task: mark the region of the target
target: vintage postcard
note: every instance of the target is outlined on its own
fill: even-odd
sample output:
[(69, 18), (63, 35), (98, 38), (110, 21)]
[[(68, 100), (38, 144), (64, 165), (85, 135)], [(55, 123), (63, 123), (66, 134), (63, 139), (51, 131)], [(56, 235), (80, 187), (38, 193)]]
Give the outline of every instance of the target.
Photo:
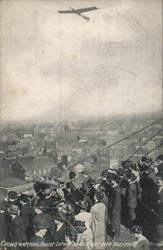
[(0, 250), (56, 250), (60, 249), (111, 250), (163, 250), (163, 160), (162, 97), (162, 0), (0, 0), (0, 7)]

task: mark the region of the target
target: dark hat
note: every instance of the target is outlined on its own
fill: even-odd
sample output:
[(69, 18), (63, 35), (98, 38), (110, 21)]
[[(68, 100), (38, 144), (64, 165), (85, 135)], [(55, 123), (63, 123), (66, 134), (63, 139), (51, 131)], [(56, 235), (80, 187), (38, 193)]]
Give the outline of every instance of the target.
[(121, 167), (117, 169), (117, 173), (121, 176), (122, 176), (126, 173), (125, 172), (124, 168)]
[(133, 181), (136, 180), (137, 177), (136, 176), (132, 171), (127, 177), (129, 177), (127, 178)]
[(72, 179), (76, 177), (76, 173), (74, 171), (70, 171), (69, 176), (70, 179)]
[(141, 159), (142, 162), (148, 162), (148, 158), (145, 156), (144, 155)]
[(103, 177), (107, 177), (108, 174), (108, 170), (106, 169), (102, 171), (101, 176)]
[(28, 200), (28, 195), (24, 194), (21, 194), (19, 198), (20, 201), (27, 202)]
[(95, 181), (92, 177), (88, 177), (90, 178), (86, 181), (86, 183), (88, 187), (93, 187), (91, 186), (95, 185)]
[(17, 192), (13, 191), (11, 191), (8, 193), (8, 197), (11, 199), (17, 199)]
[(36, 183), (35, 181), (33, 188), (34, 186), (34, 190), (36, 191), (36, 193), (44, 191), (46, 188), (49, 188), (49, 184), (43, 182), (37, 181)]
[(16, 216), (19, 212), (19, 209), (17, 205), (11, 205), (8, 210), (8, 212), (11, 214), (15, 214)]
[(121, 162), (121, 166), (124, 168), (130, 168), (132, 164), (132, 161), (128, 160), (123, 161)]
[(67, 184), (66, 182), (66, 188), (68, 189), (71, 188), (69, 189), (74, 189), (75, 187), (73, 183), (72, 182), (68, 182)]
[(64, 187), (64, 183), (65, 185), (64, 181), (60, 181), (59, 184), (60, 187)]

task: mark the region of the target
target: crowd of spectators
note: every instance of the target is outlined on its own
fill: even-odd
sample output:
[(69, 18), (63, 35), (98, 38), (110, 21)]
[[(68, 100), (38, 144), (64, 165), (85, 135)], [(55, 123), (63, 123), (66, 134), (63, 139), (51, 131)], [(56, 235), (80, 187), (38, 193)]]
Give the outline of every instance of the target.
[(60, 181), (57, 187), (38, 181), (34, 183), (34, 195), (23, 194), (18, 194), (14, 191), (10, 191), (5, 199), (0, 204), (0, 242), (13, 242), (54, 243), (51, 249), (66, 249), (66, 245), (77, 244), (82, 244), (83, 249), (95, 249), (98, 243), (117, 241), (121, 238), (121, 231), (122, 225), (131, 233), (144, 235), (147, 242), (154, 242), (158, 240), (157, 229), (163, 218), (163, 200), (162, 183), (163, 155), (160, 155), (155, 162), (152, 159), (145, 156), (139, 161), (135, 163), (129, 160), (122, 161), (120, 166), (116, 168), (110, 168), (103, 170), (96, 180), (89, 175), (86, 169), (81, 172), (82, 178), (82, 185), (76, 185), (76, 179), (77, 173), (71, 169), (69, 172), (69, 180), (67, 183)]

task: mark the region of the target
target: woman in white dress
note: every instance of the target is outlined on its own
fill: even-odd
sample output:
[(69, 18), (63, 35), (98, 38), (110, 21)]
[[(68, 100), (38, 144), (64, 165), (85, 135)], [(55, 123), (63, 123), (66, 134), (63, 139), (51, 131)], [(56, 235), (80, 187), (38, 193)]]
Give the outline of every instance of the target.
[(106, 236), (107, 218), (106, 211), (106, 207), (104, 203), (102, 202), (104, 198), (104, 193), (101, 191), (97, 191), (95, 195), (95, 203), (92, 207), (90, 212), (91, 212), (92, 221), (91, 223), (91, 227), (93, 235), (93, 240), (94, 248), (99, 248), (101, 245), (101, 249), (105, 249)]
[(85, 201), (84, 201), (80, 203), (80, 208), (81, 206), (80, 212), (75, 216), (75, 220), (77, 220), (85, 222), (86, 229), (80, 236), (80, 240), (79, 238), (78, 236), (78, 241), (83, 242), (86, 247), (83, 249), (92, 249), (93, 247), (93, 235), (91, 229), (91, 213), (87, 212), (86, 209), (87, 205), (86, 207)]

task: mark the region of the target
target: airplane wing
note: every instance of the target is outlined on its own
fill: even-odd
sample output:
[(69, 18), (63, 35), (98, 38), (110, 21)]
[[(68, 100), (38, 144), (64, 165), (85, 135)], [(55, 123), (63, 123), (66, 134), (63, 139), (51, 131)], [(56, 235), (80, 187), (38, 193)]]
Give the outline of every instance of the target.
[(64, 14), (73, 14), (75, 12), (72, 10), (66, 10), (64, 11), (58, 11), (59, 13)]
[(97, 9), (97, 7), (91, 7), (87, 8), (75, 9), (75, 13), (76, 11), (79, 15), (80, 14), (84, 12), (92, 11)]

